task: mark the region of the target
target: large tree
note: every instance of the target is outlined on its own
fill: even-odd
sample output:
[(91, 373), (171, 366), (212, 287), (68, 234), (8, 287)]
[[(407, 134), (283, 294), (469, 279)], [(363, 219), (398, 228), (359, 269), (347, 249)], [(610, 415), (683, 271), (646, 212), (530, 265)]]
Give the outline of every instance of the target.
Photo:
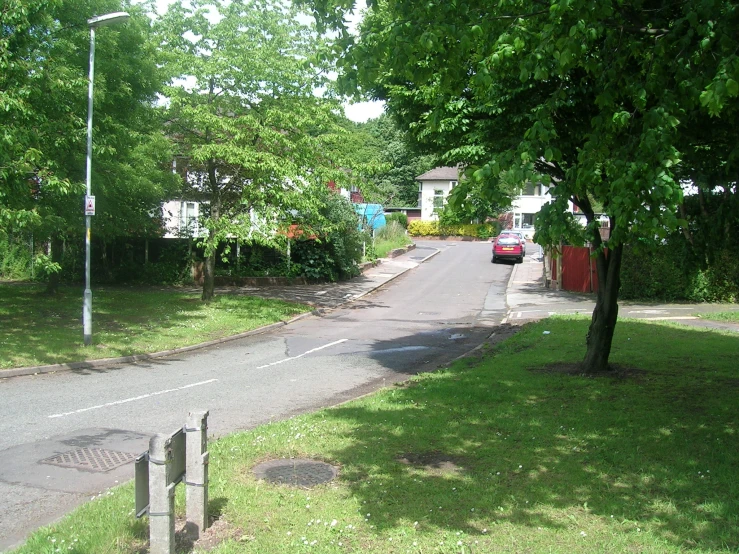
[(418, 205), (419, 198), (417, 177), (434, 167), (437, 161), (434, 156), (420, 152), (413, 143), (412, 136), (403, 129), (386, 113), (376, 119), (370, 120), (364, 124), (364, 128), (374, 139), (379, 149), (379, 157), (383, 167), (374, 174), (374, 181), (377, 188), (385, 192), (386, 197), (383, 204), (393, 206), (405, 206), (414, 207)]
[[(537, 240), (556, 244), (568, 227), (567, 203), (575, 204), (587, 217), (586, 237), (594, 245), (599, 286), (583, 363), (585, 372), (607, 371), (613, 333), (617, 321), (620, 266), (624, 244), (637, 240), (654, 241), (679, 224), (679, 210), (683, 197), (681, 180), (693, 179), (701, 158), (728, 180), (736, 180), (737, 127), (733, 126), (739, 85), (736, 30), (739, 17), (737, 5), (731, 1), (605, 0), (599, 3), (586, 0), (504, 0), (492, 4), (475, 0), (442, 1), (380, 0), (371, 3), (356, 41), (347, 33), (340, 34), (346, 84), (362, 87), (388, 102), (388, 108), (432, 151), (443, 153), (447, 161), (468, 163), (470, 180), (484, 180), (490, 188), (501, 182), (543, 181), (551, 184), (554, 200), (537, 220)], [(340, 27), (345, 2), (314, 0), (313, 5), (325, 23)], [(595, 206), (601, 207), (611, 223), (611, 237), (601, 240)], [(710, 143), (711, 127), (718, 123), (726, 149)]]
[(320, 55), (323, 45), (319, 36), (289, 4), (278, 0), (196, 1), (173, 4), (158, 23), (162, 47), (173, 82), (166, 90), (168, 104), (168, 131), (179, 145), (181, 155), (187, 158), (190, 194), (207, 205), (203, 299), (208, 302), (214, 295), (214, 271), (217, 246), (228, 237), (274, 244), (281, 236), (274, 233), (275, 225), (298, 215), (304, 218), (309, 212), (318, 213), (311, 187), (325, 187), (328, 182), (342, 180), (341, 137), (343, 130), (338, 124), (340, 105), (318, 96), (316, 91), (325, 84), (326, 67)]
[[(0, 142), (0, 229), (31, 230), (39, 242), (50, 239), (53, 259), (59, 261), (63, 238), (83, 239), (83, 197), (85, 186), (86, 127), (90, 33), (86, 20), (95, 15), (124, 10), (132, 16), (126, 23), (97, 31), (94, 97), (92, 187), (97, 200), (92, 234), (104, 240), (119, 236), (154, 235), (162, 224), (151, 214), (157, 212), (161, 201), (170, 195), (175, 181), (169, 168), (171, 160), (169, 142), (163, 135), (155, 106), (156, 96), (163, 83), (156, 57), (156, 45), (151, 34), (151, 23), (143, 7), (116, 0), (51, 0), (43, 2), (8, 1), (1, 12), (0, 62), (0, 111)], [(51, 278), (50, 289), (55, 289), (56, 280)]]

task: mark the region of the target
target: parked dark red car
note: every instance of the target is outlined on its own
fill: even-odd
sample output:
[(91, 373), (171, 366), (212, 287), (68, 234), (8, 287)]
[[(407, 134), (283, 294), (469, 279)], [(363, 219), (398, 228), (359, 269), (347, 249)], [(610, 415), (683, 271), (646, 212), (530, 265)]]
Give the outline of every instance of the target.
[(517, 235), (505, 233), (502, 233), (494, 239), (492, 249), (492, 263), (496, 263), (499, 259), (513, 259), (520, 263), (522, 262), (525, 252), (521, 242), (521, 238)]

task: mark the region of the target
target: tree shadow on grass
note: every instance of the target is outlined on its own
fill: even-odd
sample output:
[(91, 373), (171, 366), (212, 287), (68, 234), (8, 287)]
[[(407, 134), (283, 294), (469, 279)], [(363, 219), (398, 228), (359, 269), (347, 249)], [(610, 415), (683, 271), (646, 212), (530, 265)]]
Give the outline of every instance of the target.
[[(545, 348), (521, 349), (551, 338), (542, 337), (539, 327), (529, 326), (529, 332), (504, 345), (495, 358), (482, 358), (477, 369), (462, 364), (364, 402), (347, 404), (326, 412), (326, 417), (353, 425), (351, 446), (330, 454), (342, 467), (342, 479), (367, 511), (379, 533), (416, 520), (421, 525), (479, 534), (497, 524), (506, 523), (532, 528), (569, 528), (579, 524), (619, 525), (617, 533), (629, 533), (644, 528), (677, 546), (723, 549), (739, 546), (736, 469), (739, 465), (739, 419), (735, 401), (739, 387), (734, 363), (739, 337), (629, 321), (619, 323), (612, 360), (637, 370), (596, 378), (544, 370), (572, 338), (550, 341)], [(571, 333), (573, 324), (551, 320), (545, 325), (552, 335)], [(574, 324), (584, 335), (587, 322)], [(375, 348), (387, 349), (381, 341)]]

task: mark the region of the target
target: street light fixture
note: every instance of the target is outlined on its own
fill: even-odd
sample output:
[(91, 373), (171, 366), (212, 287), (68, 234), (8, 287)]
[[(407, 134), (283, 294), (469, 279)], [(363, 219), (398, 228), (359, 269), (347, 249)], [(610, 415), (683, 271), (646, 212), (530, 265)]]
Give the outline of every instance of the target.
[(87, 22), (90, 28), (89, 80), (88, 89), (87, 147), (86, 168), (86, 192), (85, 203), (86, 227), (85, 287), (83, 305), (83, 323), (84, 345), (89, 346), (92, 341), (92, 295), (90, 279), (91, 226), (91, 217), (94, 213), (94, 198), (91, 194), (92, 129), (94, 66), (95, 40), (95, 31), (96, 27), (122, 22), (129, 18), (129, 14), (125, 12), (115, 12), (90, 18)]

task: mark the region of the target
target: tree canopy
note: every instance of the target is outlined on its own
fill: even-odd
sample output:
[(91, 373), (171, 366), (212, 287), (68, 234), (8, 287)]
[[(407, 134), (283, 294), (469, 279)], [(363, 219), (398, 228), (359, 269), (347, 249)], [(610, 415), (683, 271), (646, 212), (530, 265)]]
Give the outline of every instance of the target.
[[(12, 0), (0, 12), (0, 124), (3, 130), (0, 136), (0, 229), (27, 229), (33, 231), (39, 240), (83, 235), (83, 202), (85, 173), (87, 96), (90, 33), (87, 21), (92, 15), (124, 10), (132, 16), (126, 23), (98, 30), (94, 95), (92, 187), (97, 200), (93, 234), (105, 239), (123, 235), (153, 235), (161, 225), (152, 215), (171, 192), (176, 180), (170, 172), (170, 150), (154, 105), (163, 80), (157, 66), (156, 45), (151, 38), (151, 23), (143, 8), (114, 0), (89, 0), (82, 2), (63, 0), (35, 2)], [(57, 240), (52, 240), (53, 250), (61, 243)]]
[(205, 276), (203, 299), (208, 301), (213, 295), (214, 258), (218, 244), (227, 237), (271, 243), (281, 240), (275, 225), (288, 223), (296, 215), (320, 214), (310, 187), (326, 187), (329, 181), (339, 182), (345, 178), (342, 139), (345, 129), (339, 125), (340, 106), (336, 102), (318, 96), (315, 91), (326, 84), (327, 67), (319, 54), (323, 51), (322, 39), (309, 24), (301, 22), (297, 11), (287, 2), (267, 0), (198, 1), (173, 4), (157, 24), (166, 66), (171, 73), (170, 85), (164, 89), (168, 104), (168, 130), (189, 163), (189, 185), (193, 194), (208, 204)]
[[(586, 215), (589, 224), (583, 231), (596, 248), (599, 289), (587, 342), (586, 371), (606, 370), (618, 311), (617, 302), (622, 245), (638, 238), (652, 242), (679, 225), (684, 181), (736, 181), (736, 116), (739, 74), (736, 27), (739, 10), (734, 2), (701, 0), (681, 2), (643, 0), (590, 2), (585, 0), (505, 0), (492, 4), (471, 0), (414, 2), (409, 0), (371, 1), (357, 40), (345, 32), (339, 38), (344, 84), (388, 101), (388, 108), (428, 150), (442, 154), (448, 163), (461, 162), (468, 166), (468, 182), (481, 181), (492, 190), (507, 182), (541, 181), (552, 185), (553, 202), (537, 218), (537, 241), (555, 245), (568, 227), (568, 205), (573, 203)], [(347, 2), (316, 0), (311, 4), (324, 23), (340, 27)], [(612, 224), (610, 237), (602, 241), (594, 206), (599, 205)]]

